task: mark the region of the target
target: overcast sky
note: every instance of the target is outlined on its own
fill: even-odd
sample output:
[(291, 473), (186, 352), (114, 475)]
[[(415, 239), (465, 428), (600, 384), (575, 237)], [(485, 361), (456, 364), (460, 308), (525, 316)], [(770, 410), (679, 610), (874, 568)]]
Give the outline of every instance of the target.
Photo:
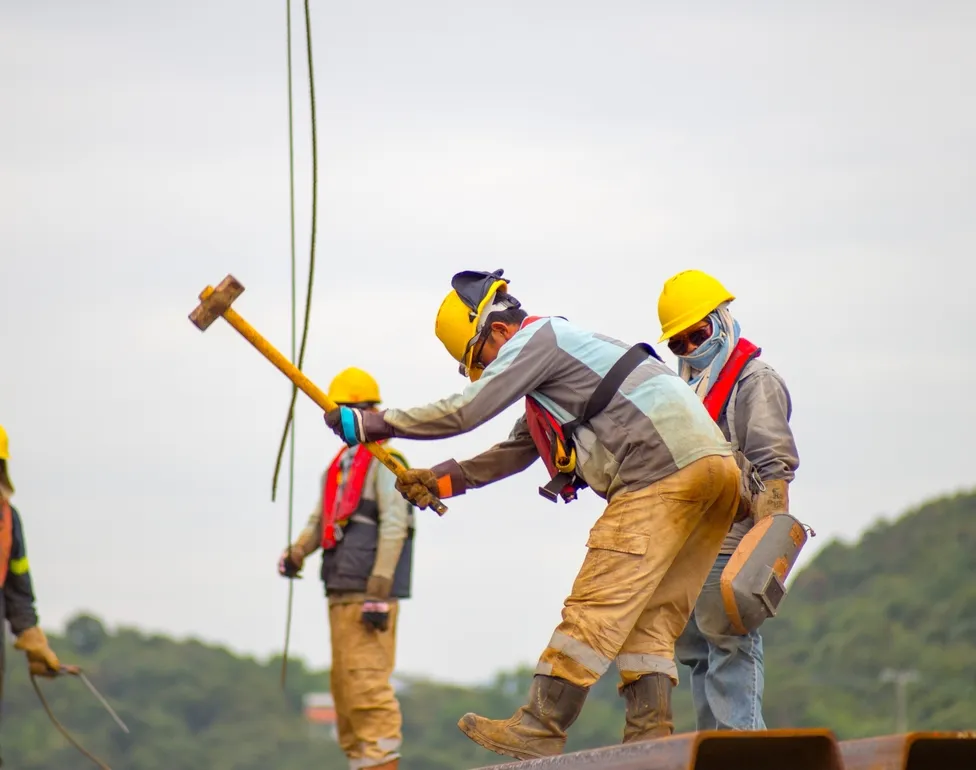
[[(533, 313), (557, 315), (632, 343), (659, 337), (656, 303), (664, 279), (687, 267), (712, 271), (738, 296), (731, 310), (791, 388), (801, 465), (791, 490), (792, 510), (819, 533), (802, 555), (803, 564), (832, 538), (853, 539), (879, 517), (975, 484), (972, 456), (976, 379), (971, 311), (976, 235), (976, 52), (970, 3), (817, 3), (489, 2), (340, 3), (312, 2), (319, 169), (317, 270), (306, 371), (323, 388), (344, 366), (359, 365), (378, 377), (387, 406), (407, 407), (448, 395), (465, 384), (433, 333), (434, 314), (456, 270), (505, 268), (512, 292)], [(186, 320), (201, 289), (232, 272), (247, 288), (234, 307), (287, 354), (291, 340), (285, 2), (61, 2), (6, 4), (0, 14), (0, 329), (0, 421), (10, 433), (15, 501), (24, 516), (42, 623), (53, 630), (81, 609), (109, 622), (205, 640), (264, 657), (281, 649), (288, 586), (275, 570), (287, 533), (287, 472), (272, 504), (271, 477), (290, 392), (289, 382), (222, 320), (203, 335)], [(585, 552), (586, 534), (602, 507), (592, 492), (568, 506), (548, 503), (536, 493), (546, 477), (541, 462), (520, 476), (449, 502), (447, 516), (419, 515), (413, 597), (402, 610), (398, 670), (468, 682), (538, 658)], [(302, 3), (293, 7), (299, 302), (303, 311), (310, 228), (311, 153)], [(294, 526), (300, 528), (316, 500), (319, 474), (338, 447), (311, 401), (299, 395)], [(293, 651), (319, 667), (330, 658), (325, 609), (316, 555), (296, 588)], [(469, 456), (506, 435), (520, 405), (470, 434), (447, 441), (399, 443), (415, 467)]]

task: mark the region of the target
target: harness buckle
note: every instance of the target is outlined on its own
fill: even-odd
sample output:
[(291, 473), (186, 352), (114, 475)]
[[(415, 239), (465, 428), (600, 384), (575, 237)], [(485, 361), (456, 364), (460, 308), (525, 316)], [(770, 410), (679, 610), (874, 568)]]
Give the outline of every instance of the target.
[(571, 474), (560, 473), (555, 476), (544, 486), (539, 488), (540, 495), (541, 495), (551, 502), (556, 503), (561, 496), (566, 503), (578, 498), (576, 492), (578, 486), (577, 481), (575, 476)]
[(766, 487), (761, 478), (757, 470), (753, 468), (750, 473), (751, 479), (756, 489), (756, 493), (766, 492)]
[(571, 448), (568, 454), (565, 450), (565, 446), (557, 438), (555, 445), (553, 461), (556, 468), (562, 473), (571, 474), (575, 471), (576, 463), (576, 457), (575, 448)]

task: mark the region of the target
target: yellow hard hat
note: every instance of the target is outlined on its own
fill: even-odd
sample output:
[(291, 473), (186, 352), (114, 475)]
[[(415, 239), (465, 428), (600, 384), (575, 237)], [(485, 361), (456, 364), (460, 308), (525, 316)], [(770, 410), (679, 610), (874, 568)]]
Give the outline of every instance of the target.
[(699, 270), (686, 270), (675, 275), (666, 281), (658, 301), (658, 314), (662, 329), (662, 335), (658, 341), (662, 342), (683, 331), (703, 319), (720, 305), (735, 298), (717, 279)]
[(9, 460), (9, 448), (8, 437), (6, 432), (2, 425), (0, 425), (0, 484), (5, 485), (11, 493), (15, 490), (9, 476), (9, 469), (5, 466)]
[[(435, 333), (454, 360), (460, 362), (459, 371), (473, 382), (480, 378), (482, 369), (472, 369), (472, 358), (476, 341), (481, 332), (487, 309), (491, 308), (497, 295), (508, 295), (507, 279), (502, 278), (503, 270), (499, 269), (490, 273), (479, 271), (461, 271), (452, 278), (452, 289), (445, 297), (437, 313), (435, 321)], [(510, 306), (518, 306), (518, 301), (511, 297), (506, 303)]]
[(339, 373), (332, 381), (329, 386), (328, 395), (331, 400), (338, 404), (351, 404), (380, 403), (381, 399), (378, 384), (372, 376), (363, 370), (355, 367), (350, 367)]

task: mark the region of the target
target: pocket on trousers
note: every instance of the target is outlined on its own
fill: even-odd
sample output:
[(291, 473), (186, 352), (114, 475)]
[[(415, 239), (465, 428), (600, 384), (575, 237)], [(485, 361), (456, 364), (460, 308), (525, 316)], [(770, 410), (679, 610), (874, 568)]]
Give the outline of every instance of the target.
[(587, 542), (587, 547), (592, 549), (605, 550), (640, 556), (645, 555), (649, 549), (650, 537), (643, 534), (622, 532), (613, 529), (595, 528), (590, 532)]
[[(347, 663), (346, 667), (351, 672), (374, 672), (379, 673), (387, 671), (390, 667), (389, 654), (377, 638), (367, 638), (347, 651)], [(379, 632), (366, 632), (370, 634)]]
[(701, 505), (710, 492), (713, 482), (709, 458), (702, 458), (666, 477), (654, 483), (660, 499), (666, 503), (676, 503), (680, 505)]

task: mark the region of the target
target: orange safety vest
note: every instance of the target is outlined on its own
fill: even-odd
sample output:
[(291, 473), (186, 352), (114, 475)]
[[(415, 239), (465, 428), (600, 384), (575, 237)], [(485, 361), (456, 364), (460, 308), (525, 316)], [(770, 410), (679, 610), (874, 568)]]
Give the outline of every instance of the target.
[(324, 482), (322, 502), (322, 537), (321, 546), (325, 551), (334, 548), (337, 543), (335, 532), (336, 525), (347, 520), (358, 509), (367, 473), (373, 456), (363, 444), (355, 448), (356, 452), (350, 468), (348, 478), (342, 480), (341, 461), (349, 447), (342, 447), (331, 463)]
[(13, 544), (13, 515), (8, 501), (4, 500), (0, 500), (0, 589), (5, 584), (5, 580), (8, 572)]
[(712, 418), (717, 423), (728, 402), (734, 387), (746, 365), (753, 359), (759, 357), (762, 349), (744, 338), (740, 337), (729, 358), (720, 372), (718, 377), (703, 400), (704, 405)]

